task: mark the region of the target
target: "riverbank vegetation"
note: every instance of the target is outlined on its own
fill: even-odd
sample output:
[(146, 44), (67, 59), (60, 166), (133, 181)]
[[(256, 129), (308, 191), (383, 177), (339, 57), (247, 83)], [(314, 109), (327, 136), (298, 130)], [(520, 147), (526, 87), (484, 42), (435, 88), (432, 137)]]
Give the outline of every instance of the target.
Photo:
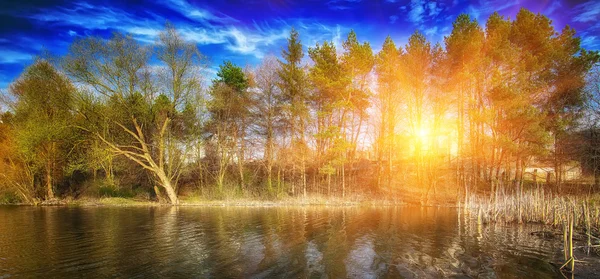
[[(477, 224), (494, 223), (538, 223), (550, 226), (561, 232), (560, 238), (563, 243), (564, 263), (560, 268), (575, 274), (575, 262), (581, 259), (586, 258), (591, 254), (596, 256), (600, 255), (600, 248), (598, 244), (600, 240), (600, 195), (588, 193), (568, 194), (554, 193), (536, 185), (537, 187), (532, 189), (517, 191), (502, 189), (489, 196), (478, 195), (474, 194), (468, 197), (458, 210), (459, 214), (463, 213), (466, 219), (476, 220)], [(539, 231), (539, 236), (545, 238), (559, 238), (553, 231)], [(594, 267), (583, 261), (585, 270)], [(581, 245), (573, 245), (577, 242)]]
[[(547, 17), (522, 9), (513, 20), (495, 13), (482, 25), (467, 15), (459, 15), (445, 41), (433, 44), (418, 30), (402, 45), (388, 37), (380, 47), (359, 40), (360, 34), (350, 32), (341, 44), (325, 41), (307, 47), (300, 39), (298, 30), (292, 29), (282, 54), (266, 56), (259, 66), (245, 66), (223, 61), (209, 83), (208, 60), (193, 43), (187, 41), (168, 23), (154, 44), (148, 45), (128, 35), (116, 33), (109, 38), (85, 37), (75, 39), (64, 56), (42, 55), (3, 94), (4, 111), (0, 123), (0, 195), (4, 202), (39, 203), (44, 200), (114, 197), (179, 204), (181, 199), (221, 200), (230, 199), (331, 199), (380, 200), (423, 204), (442, 203), (483, 204), (480, 199), (490, 199), (494, 207), (479, 205), (483, 219), (514, 216), (514, 197), (502, 194), (507, 189), (520, 192), (532, 183), (549, 204), (530, 203), (533, 194), (522, 194), (518, 200), (519, 218), (548, 221), (549, 210), (560, 205), (570, 189), (581, 187), (596, 192), (600, 175), (596, 118), (600, 99), (598, 53), (580, 48), (581, 39), (570, 26), (557, 32)], [(580, 170), (575, 181), (568, 176), (574, 167)]]

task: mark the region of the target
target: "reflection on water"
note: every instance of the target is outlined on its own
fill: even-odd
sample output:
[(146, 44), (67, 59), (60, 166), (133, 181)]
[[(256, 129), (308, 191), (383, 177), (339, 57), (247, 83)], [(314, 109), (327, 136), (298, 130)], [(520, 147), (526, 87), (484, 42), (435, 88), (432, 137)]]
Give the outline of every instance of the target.
[(532, 230), (541, 229), (532, 226), (480, 225), (460, 218), (454, 209), (391, 207), (372, 208), (340, 207), (329, 208), (323, 207), (256, 208), (252, 207), (157, 207), (139, 208), (0, 207), (0, 278), (14, 277), (116, 277), (121, 278), (172, 277), (206, 277), (353, 278), (430, 278), (434, 277), (521, 278), (551, 278), (559, 275), (548, 262), (556, 250), (555, 242), (529, 235)]

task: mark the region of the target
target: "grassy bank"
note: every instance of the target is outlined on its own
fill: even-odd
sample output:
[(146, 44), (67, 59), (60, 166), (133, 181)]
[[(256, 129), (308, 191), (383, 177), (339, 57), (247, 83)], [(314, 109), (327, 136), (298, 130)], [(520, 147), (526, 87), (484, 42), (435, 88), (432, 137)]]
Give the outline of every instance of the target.
[[(211, 199), (199, 196), (181, 196), (179, 206), (305, 206), (312, 205), (335, 206), (371, 206), (380, 205), (389, 206), (406, 205), (399, 200), (387, 199), (371, 199), (359, 196), (346, 198), (315, 196), (301, 197), (293, 197), (289, 196), (274, 198), (237, 197), (217, 199)], [(23, 203), (17, 200), (4, 200), (0, 201), (0, 205), (25, 205), (48, 206), (171, 206), (170, 204), (147, 199), (143, 199), (132, 197), (84, 197), (76, 199), (68, 197), (61, 199), (56, 199), (44, 201), (37, 201), (34, 203)]]

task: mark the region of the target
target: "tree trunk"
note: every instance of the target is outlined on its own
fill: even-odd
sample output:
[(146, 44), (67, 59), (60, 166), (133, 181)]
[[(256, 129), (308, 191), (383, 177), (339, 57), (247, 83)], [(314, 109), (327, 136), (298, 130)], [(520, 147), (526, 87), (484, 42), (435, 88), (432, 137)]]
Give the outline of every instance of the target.
[(302, 174), (303, 192), (303, 197), (306, 198), (307, 196), (306, 187), (307, 189), (306, 176), (306, 171), (305, 156), (303, 151), (302, 162)]
[(170, 203), (174, 205), (178, 205), (179, 201), (176, 193), (170, 181), (164, 172), (165, 171), (159, 170), (161, 171), (157, 171), (157, 175), (161, 184), (162, 187), (166, 190)]
[(50, 161), (47, 162), (46, 171), (46, 179), (47, 195), (47, 199), (54, 199), (55, 197), (53, 189), (52, 180), (52, 162)]
[(345, 198), (345, 168), (344, 163), (342, 163), (341, 170), (342, 186), (342, 198)]

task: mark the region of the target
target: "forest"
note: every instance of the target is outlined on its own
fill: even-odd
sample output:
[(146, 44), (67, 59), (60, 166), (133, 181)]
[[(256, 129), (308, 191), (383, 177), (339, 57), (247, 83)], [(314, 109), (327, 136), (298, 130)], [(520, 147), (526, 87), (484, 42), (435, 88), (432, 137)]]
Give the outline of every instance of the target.
[[(186, 41), (169, 22), (153, 45), (144, 44), (127, 34), (114, 33), (111, 38), (81, 37), (72, 42), (65, 55), (41, 54), (2, 94), (2, 113), (0, 117), (0, 200), (33, 204), (46, 200), (89, 197), (121, 197), (175, 204), (190, 196), (214, 201), (241, 197), (253, 199), (308, 198), (369, 199), (429, 202), (460, 199), (470, 193), (492, 195), (499, 191), (518, 191), (526, 187), (541, 187), (558, 193), (576, 187), (598, 191), (600, 172), (597, 118), (600, 114), (600, 76), (598, 52), (583, 49), (575, 30), (567, 26), (558, 32), (548, 17), (521, 9), (513, 20), (494, 12), (482, 26), (467, 14), (459, 15), (443, 42), (432, 44), (422, 32), (415, 31), (402, 46), (388, 36), (380, 47), (359, 40), (360, 33), (350, 32), (340, 46), (328, 40), (309, 47), (303, 44), (297, 30), (292, 28), (282, 53), (267, 55), (258, 66), (245, 66), (222, 61), (215, 76), (208, 73), (210, 58), (202, 54), (194, 43)], [(566, 175), (575, 163), (582, 172), (575, 181)]]

